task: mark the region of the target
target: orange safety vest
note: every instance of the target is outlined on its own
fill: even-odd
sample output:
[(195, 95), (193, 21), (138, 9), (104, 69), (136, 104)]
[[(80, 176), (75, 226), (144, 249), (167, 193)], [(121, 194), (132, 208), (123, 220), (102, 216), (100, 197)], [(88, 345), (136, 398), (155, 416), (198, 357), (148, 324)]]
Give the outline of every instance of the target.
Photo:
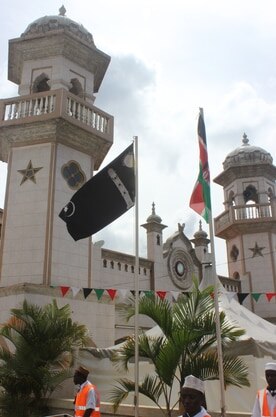
[(91, 417), (100, 417), (100, 396), (96, 386), (89, 382), (77, 393), (75, 401), (75, 417), (81, 417), (83, 416), (86, 409), (86, 406), (88, 393), (91, 389), (95, 389), (96, 401), (96, 406), (94, 410), (91, 415)]
[(263, 390), (259, 390), (257, 394), (260, 406), (261, 414), (262, 417), (276, 417), (276, 408), (274, 408), (274, 410), (273, 415), (270, 414), (270, 410), (268, 404), (267, 396), (266, 393), (266, 389), (261, 389)]

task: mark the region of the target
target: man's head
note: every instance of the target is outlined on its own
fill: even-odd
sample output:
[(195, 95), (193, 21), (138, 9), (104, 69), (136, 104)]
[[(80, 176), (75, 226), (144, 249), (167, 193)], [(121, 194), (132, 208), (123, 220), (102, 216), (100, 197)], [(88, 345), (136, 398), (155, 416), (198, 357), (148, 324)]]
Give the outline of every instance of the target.
[(204, 385), (203, 381), (197, 378), (192, 375), (185, 377), (185, 382), (181, 390), (181, 394), (180, 398), (186, 412), (193, 415), (200, 411), (202, 405), (204, 401)]
[(75, 385), (78, 385), (84, 383), (87, 379), (89, 372), (87, 369), (81, 366), (80, 366), (75, 370), (74, 374), (73, 379)]
[(265, 375), (267, 383), (269, 388), (275, 390), (276, 388), (276, 362), (270, 362), (265, 365)]

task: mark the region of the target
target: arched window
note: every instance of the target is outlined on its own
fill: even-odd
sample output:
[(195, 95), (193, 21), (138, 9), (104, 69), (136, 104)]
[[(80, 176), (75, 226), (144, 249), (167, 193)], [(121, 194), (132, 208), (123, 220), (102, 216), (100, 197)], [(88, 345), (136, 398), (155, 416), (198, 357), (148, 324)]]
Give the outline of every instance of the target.
[(268, 196), (268, 201), (271, 202), (271, 200), (274, 196), (274, 195), (273, 191), (271, 187), (269, 187), (267, 192)]
[(259, 198), (258, 193), (256, 189), (253, 185), (248, 185), (244, 191), (243, 190), (244, 202), (247, 203), (245, 204), (254, 202), (252, 203), (258, 204), (259, 202)]
[(228, 205), (230, 206), (234, 206), (235, 204), (235, 195), (233, 191), (234, 190), (231, 190), (228, 196)]
[(238, 272), (234, 272), (233, 274), (233, 278), (236, 280), (240, 280), (240, 274)]
[(159, 233), (156, 237), (156, 241), (158, 246), (160, 246), (161, 240), (160, 241), (160, 237)]
[(51, 90), (50, 89), (50, 87), (48, 83), (49, 79), (49, 78), (46, 73), (42, 73), (35, 79), (33, 84), (32, 91), (33, 93), (37, 93), (47, 91)]
[(234, 244), (231, 249), (230, 254), (231, 260), (233, 261), (237, 261), (239, 254), (239, 250), (235, 244)]
[(260, 217), (260, 213), (258, 205), (259, 202), (259, 198), (257, 190), (253, 185), (248, 185), (244, 191), (243, 190), (244, 201), (247, 207), (246, 206), (245, 213), (245, 218), (250, 219), (255, 219)]

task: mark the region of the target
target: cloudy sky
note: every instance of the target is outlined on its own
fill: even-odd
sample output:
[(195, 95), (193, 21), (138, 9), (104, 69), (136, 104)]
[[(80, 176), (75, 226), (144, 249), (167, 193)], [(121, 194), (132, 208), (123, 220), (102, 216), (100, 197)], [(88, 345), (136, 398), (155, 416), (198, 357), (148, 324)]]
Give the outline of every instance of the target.
[[(178, 223), (185, 224), (185, 233), (190, 239), (198, 228), (200, 217), (189, 208), (189, 200), (198, 172), (198, 144), (196, 131), (198, 108), (204, 107), (211, 177), (215, 177), (222, 171), (222, 163), (228, 153), (241, 144), (243, 132), (247, 133), (251, 144), (263, 147), (274, 156), (276, 148), (276, 0), (168, 0), (64, 0), (67, 16), (81, 24), (92, 33), (97, 47), (111, 56), (112, 60), (94, 104), (115, 117), (115, 131), (114, 144), (103, 165), (109, 162), (131, 143), (133, 135), (139, 136), (139, 224), (144, 223), (151, 212), (151, 203), (155, 201), (157, 213), (167, 227), (164, 231), (164, 240), (176, 231)], [(31, 0), (27, 3), (17, 0), (8, 0), (1, 5), (0, 47), (0, 98), (17, 96), (17, 86), (7, 80), (8, 40), (20, 36), (29, 23), (45, 15), (56, 15), (62, 3), (55, 0)], [(133, 227), (134, 221), (134, 209), (93, 237), (94, 241), (103, 239), (107, 248), (134, 253)], [(216, 260), (218, 273), (227, 274), (225, 245), (222, 240), (216, 239)], [(212, 184), (213, 217), (223, 212), (223, 194), (220, 186)], [(0, 207), (4, 205), (5, 180), (6, 166), (1, 162), (0, 171)], [(140, 255), (146, 256), (146, 236), (143, 228), (140, 233)], [(207, 225), (203, 223), (203, 228), (208, 231)]]

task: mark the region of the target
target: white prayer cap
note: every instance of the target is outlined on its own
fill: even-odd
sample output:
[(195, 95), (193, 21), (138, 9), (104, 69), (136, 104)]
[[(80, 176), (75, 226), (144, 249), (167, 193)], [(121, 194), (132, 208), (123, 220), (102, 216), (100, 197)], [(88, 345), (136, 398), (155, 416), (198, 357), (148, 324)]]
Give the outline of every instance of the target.
[(190, 375), (185, 378), (185, 382), (184, 383), (183, 388), (188, 388), (193, 389), (199, 391), (204, 394), (205, 390), (204, 387), (204, 382), (200, 379), (193, 376), (194, 375)]
[(276, 362), (269, 362), (271, 363), (266, 363), (265, 367), (265, 371), (270, 370), (276, 371)]

